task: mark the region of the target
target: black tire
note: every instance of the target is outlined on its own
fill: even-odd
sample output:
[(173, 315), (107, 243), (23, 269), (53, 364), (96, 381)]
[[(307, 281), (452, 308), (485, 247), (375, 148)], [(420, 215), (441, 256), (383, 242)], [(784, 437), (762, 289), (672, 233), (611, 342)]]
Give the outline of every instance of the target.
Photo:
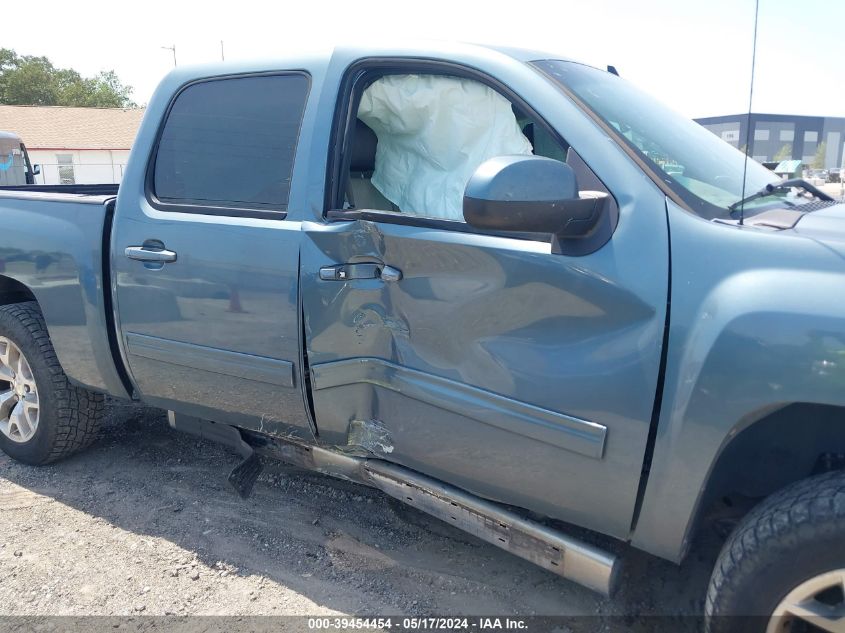
[(802, 480), (772, 495), (751, 511), (736, 528), (723, 547), (712, 575), (705, 603), (706, 631), (710, 633), (724, 633), (765, 631), (770, 617), (780, 602), (794, 589), (806, 581), (827, 572), (845, 568), (845, 472), (835, 471)]
[(25, 442), (16, 442), (0, 432), (0, 449), (15, 460), (32, 465), (41, 465), (64, 458), (90, 445), (97, 437), (99, 424), (104, 414), (105, 405), (103, 395), (95, 394), (71, 384), (58, 361), (39, 307), (34, 301), (0, 306), (0, 335), (9, 339), (17, 345), (28, 362), (37, 386), (39, 402), (39, 417), (37, 426), (32, 438)]

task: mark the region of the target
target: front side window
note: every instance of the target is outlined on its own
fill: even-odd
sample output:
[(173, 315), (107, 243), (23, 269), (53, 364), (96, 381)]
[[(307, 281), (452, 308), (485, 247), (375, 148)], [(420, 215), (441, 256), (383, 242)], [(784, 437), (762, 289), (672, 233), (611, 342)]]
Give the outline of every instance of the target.
[(283, 212), (287, 207), (296, 146), (309, 87), (309, 79), (303, 74), (289, 74), (219, 79), (190, 85), (180, 92), (173, 103), (161, 134), (155, 161), (152, 188), (159, 201), (170, 204), (230, 208), (264, 209)]
[[(615, 75), (573, 62), (546, 60), (532, 63), (549, 79), (579, 100), (602, 121), (617, 132), (620, 139), (660, 175), (662, 181), (682, 199), (692, 211), (707, 219), (731, 217), (730, 207), (749, 195), (778, 180), (776, 175), (754, 160), (747, 159), (743, 152), (725, 142), (702, 126), (676, 113)], [(763, 199), (748, 205), (760, 211), (772, 201)]]
[(421, 217), (463, 222), (462, 202), (466, 183), (481, 163), (493, 157), (518, 154), (538, 154), (565, 160), (567, 151), (545, 128), (534, 122), (497, 91), (479, 81), (456, 76), (422, 73), (384, 75), (371, 82), (361, 93), (351, 144), (349, 176), (345, 194), (347, 208), (383, 210)]

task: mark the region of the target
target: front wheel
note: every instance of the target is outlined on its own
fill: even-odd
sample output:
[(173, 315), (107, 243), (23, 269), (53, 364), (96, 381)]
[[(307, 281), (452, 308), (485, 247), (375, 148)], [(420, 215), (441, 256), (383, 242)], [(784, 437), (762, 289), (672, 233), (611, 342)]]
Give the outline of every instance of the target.
[(58, 361), (37, 303), (29, 302), (0, 306), (0, 450), (18, 461), (34, 465), (47, 463), (62, 458), (87, 446), (96, 438), (98, 424), (104, 413), (104, 397), (71, 384)]
[(845, 472), (838, 471), (812, 477), (792, 485), (766, 499), (743, 519), (723, 547), (710, 581), (705, 608), (708, 633), (786, 633), (825, 631), (845, 633)]

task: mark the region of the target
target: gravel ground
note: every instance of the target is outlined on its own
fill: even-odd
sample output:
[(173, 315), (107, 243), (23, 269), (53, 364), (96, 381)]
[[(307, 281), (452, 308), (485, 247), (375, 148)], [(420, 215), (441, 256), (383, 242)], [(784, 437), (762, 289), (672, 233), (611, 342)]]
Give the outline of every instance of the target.
[[(619, 593), (610, 601), (365, 487), (275, 464), (265, 469), (250, 500), (242, 500), (226, 485), (226, 475), (240, 459), (226, 448), (172, 431), (160, 411), (113, 401), (102, 440), (88, 451), (57, 464), (38, 468), (21, 465), (0, 454), (0, 615), (100, 615), (123, 616), (168, 615), (326, 615), (330, 614), (405, 615), (597, 615), (605, 630), (628, 630), (639, 616), (696, 614), (701, 612), (703, 594), (719, 540), (698, 544), (681, 568), (608, 540), (599, 542), (624, 556), (625, 570)], [(676, 631), (696, 626), (693, 617), (653, 620), (648, 627)], [(581, 630), (576, 623), (562, 630)]]

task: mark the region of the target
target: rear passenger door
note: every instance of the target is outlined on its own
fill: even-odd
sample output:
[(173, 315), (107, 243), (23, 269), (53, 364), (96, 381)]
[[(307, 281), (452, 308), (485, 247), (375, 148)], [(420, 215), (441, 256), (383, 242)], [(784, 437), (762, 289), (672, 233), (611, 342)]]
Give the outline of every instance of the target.
[(135, 387), (146, 402), (187, 414), (266, 431), (310, 435), (299, 380), (298, 259), (301, 227), (287, 218), (294, 158), (310, 81), (305, 73), (294, 72), (217, 78), (184, 85), (169, 104), (152, 150), (143, 191), (121, 188), (112, 240), (112, 266), (122, 347)]

